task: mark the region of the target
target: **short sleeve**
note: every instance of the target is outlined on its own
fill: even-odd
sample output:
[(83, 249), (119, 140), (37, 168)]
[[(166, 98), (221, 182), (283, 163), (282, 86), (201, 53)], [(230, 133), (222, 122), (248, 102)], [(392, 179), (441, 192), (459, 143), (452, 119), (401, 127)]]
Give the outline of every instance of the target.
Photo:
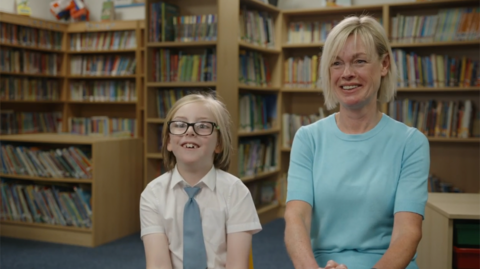
[(227, 229), (227, 234), (238, 232), (250, 231), (254, 234), (262, 230), (258, 215), (250, 192), (246, 186), (239, 180), (232, 185), (228, 199), (228, 215), (226, 223)]
[(293, 142), (291, 150), (288, 174), (287, 198), (287, 202), (294, 200), (300, 200), (309, 203), (312, 207), (314, 206), (313, 183), (313, 175), (312, 171), (313, 159), (313, 146), (308, 136), (307, 130), (305, 127), (301, 127), (296, 133)]
[(164, 233), (164, 230), (162, 218), (158, 211), (157, 207), (155, 205), (155, 200), (156, 202), (154, 188), (150, 186), (146, 186), (148, 187), (142, 192), (140, 202), (140, 210), (141, 232), (142, 239), (144, 235), (155, 233)]
[(402, 159), (402, 165), (398, 184), (395, 199), (394, 213), (403, 211), (417, 213), (424, 216), (425, 206), (428, 196), (428, 188), (427, 183), (430, 164), (430, 156), (428, 139), (421, 133), (415, 129), (405, 146), (405, 148)]

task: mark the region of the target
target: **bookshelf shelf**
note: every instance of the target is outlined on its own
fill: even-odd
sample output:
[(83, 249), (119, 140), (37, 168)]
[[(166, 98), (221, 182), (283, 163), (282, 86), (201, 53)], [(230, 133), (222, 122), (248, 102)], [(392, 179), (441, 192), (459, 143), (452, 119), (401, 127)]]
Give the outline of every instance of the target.
[(310, 48), (319, 48), (323, 47), (324, 43), (294, 43), (290, 44), (284, 44), (283, 43), (282, 48), (287, 49), (293, 49)]
[(0, 141), (28, 142), (31, 143), (41, 143), (64, 144), (87, 145), (94, 143), (106, 141), (124, 140), (124, 138), (103, 137), (66, 134), (43, 133), (41, 134), (30, 134), (8, 135), (4, 135), (0, 137)]
[(240, 137), (245, 137), (258, 136), (274, 134), (281, 132), (279, 128), (274, 128), (272, 129), (262, 130), (258, 131), (246, 132), (239, 132), (238, 135)]
[(163, 159), (163, 157), (161, 153), (147, 153), (146, 156), (147, 158), (152, 159)]
[(254, 86), (250, 86), (242, 84), (239, 84), (238, 88), (241, 90), (256, 91), (267, 91), (276, 92), (280, 91), (280, 87), (270, 87)]
[(37, 177), (25, 175), (21, 175), (3, 174), (4, 173), (0, 174), (0, 177), (4, 177), (9, 178), (26, 180), (39, 181), (47, 182), (68, 183), (89, 183), (89, 184), (93, 182), (93, 179), (85, 179), (65, 178), (55, 178), (41, 177)]
[(264, 53), (271, 54), (280, 54), (280, 49), (276, 49), (257, 46), (244, 41), (239, 41), (239, 44), (240, 48), (248, 49), (253, 50)]
[(250, 182), (261, 179), (277, 174), (281, 170), (277, 169), (273, 171), (269, 171), (256, 174), (257, 175), (242, 177), (241, 180), (245, 183)]
[(416, 88), (398, 88), (397, 92), (433, 92), (431, 93), (440, 92), (476, 92), (480, 91), (480, 87), (476, 88), (477, 87), (439, 87), (435, 88), (429, 87), (420, 87)]
[(480, 143), (480, 138), (454, 138), (436, 137), (428, 137), (428, 140), (431, 142), (440, 142), (457, 143)]
[(216, 87), (217, 83), (215, 82), (148, 82), (146, 83), (147, 87)]
[(340, 7), (330, 8), (323, 8), (309, 9), (287, 10), (283, 11), (282, 14), (285, 17), (289, 17), (293, 16), (298, 17), (303, 16), (320, 15), (324, 14), (325, 15), (341, 15), (355, 13), (364, 11), (375, 12), (379, 12), (383, 10), (383, 5), (363, 5), (361, 6)]
[(283, 87), (282, 89), (281, 87), (281, 92), (290, 93), (322, 93), (323, 91), (322, 89), (314, 88), (295, 88)]
[(194, 41), (190, 42), (151, 42), (147, 43), (147, 48), (166, 48), (185, 47), (208, 47), (215, 46), (217, 45), (217, 41)]
[(33, 46), (28, 46), (13, 44), (8, 43), (0, 42), (0, 47), (6, 47), (22, 49), (36, 51), (44, 52), (59, 53), (64, 53), (64, 51), (62, 50), (52, 49), (44, 48)]
[(477, 41), (458, 41), (438, 42), (418, 43), (391, 43), (392, 50), (394, 48), (408, 48), (427, 47), (435, 47), (450, 46), (448, 47), (455, 46), (478, 46), (480, 45), (480, 41), (476, 40)]
[(114, 53), (112, 54), (119, 53), (134, 53), (138, 50), (136, 49), (120, 49), (116, 50), (94, 50), (76, 51), (67, 51), (68, 54), (99, 54)]
[[(392, 9), (396, 9), (405, 8), (412, 9), (427, 8), (431, 7), (438, 8), (442, 8), (455, 7), (467, 4), (471, 4), (472, 0), (437, 0), (433, 1), (429, 1), (411, 2), (398, 3), (394, 3), (387, 5)], [(474, 0), (473, 3), (478, 4)]]
[(17, 72), (6, 72), (0, 71), (0, 75), (5, 76), (26, 76), (30, 77), (47, 78), (63, 78), (63, 76), (59, 75), (54, 75), (40, 74)]
[(68, 101), (68, 103), (73, 104), (87, 104), (104, 105), (135, 105), (138, 103), (135, 101)]
[(38, 223), (32, 223), (20, 221), (13, 221), (3, 220), (1, 221), (0, 222), (1, 224), (10, 225), (22, 226), (31, 227), (44, 228), (58, 230), (71, 231), (76, 232), (87, 233), (91, 233), (94, 231), (91, 229), (77, 227), (65, 226), (48, 224)]
[(291, 152), (291, 148), (286, 148), (284, 147), (280, 149), (282, 150), (280, 151), (285, 152), (289, 152), (287, 153)]
[(148, 123), (165, 123), (165, 119), (159, 118), (147, 118), (146, 121)]
[(73, 79), (135, 79), (136, 77), (136, 75), (125, 75), (113, 76), (115, 75), (107, 76), (102, 76), (84, 75), (70, 75), (66, 78)]
[(43, 104), (63, 104), (64, 102), (65, 101), (57, 100), (38, 100), (40, 101), (32, 100), (0, 100), (0, 102), (5, 103), (19, 103), (17, 104), (26, 103)]
[(241, 5), (245, 4), (249, 6), (259, 10), (268, 12), (273, 13), (279, 13), (281, 10), (275, 6), (268, 4), (262, 2), (257, 0), (241, 0), (240, 3)]

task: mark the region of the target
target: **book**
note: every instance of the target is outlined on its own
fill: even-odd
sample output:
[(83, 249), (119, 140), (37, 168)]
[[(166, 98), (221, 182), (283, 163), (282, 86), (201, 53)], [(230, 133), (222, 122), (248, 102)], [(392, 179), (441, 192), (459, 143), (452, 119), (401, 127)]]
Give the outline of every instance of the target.
[(115, 10), (114, 3), (110, 0), (106, 0), (108, 1), (104, 1), (102, 7), (101, 20), (104, 21), (113, 21), (115, 16)]

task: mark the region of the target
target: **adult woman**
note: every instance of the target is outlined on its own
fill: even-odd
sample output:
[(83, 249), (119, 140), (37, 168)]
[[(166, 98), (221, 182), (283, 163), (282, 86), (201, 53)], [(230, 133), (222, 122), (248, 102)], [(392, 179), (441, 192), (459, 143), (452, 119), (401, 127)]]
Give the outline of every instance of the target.
[(421, 237), (421, 227), (427, 195), (427, 180), (430, 162), (428, 141), (422, 133), (390, 118), (379, 111), (379, 104), (392, 101), (396, 90), (396, 69), (386, 35), (381, 25), (370, 16), (346, 18), (332, 29), (324, 45), (321, 66), (321, 74), (326, 106), (331, 109), (339, 105), (339, 112), (308, 126), (300, 128), (295, 136), (292, 148), (288, 176), (288, 190), (285, 217), (286, 222), (285, 239), (288, 251), (296, 268), (346, 268), (350, 269), (383, 268), (393, 269), (400, 268), (417, 269), (414, 256)]

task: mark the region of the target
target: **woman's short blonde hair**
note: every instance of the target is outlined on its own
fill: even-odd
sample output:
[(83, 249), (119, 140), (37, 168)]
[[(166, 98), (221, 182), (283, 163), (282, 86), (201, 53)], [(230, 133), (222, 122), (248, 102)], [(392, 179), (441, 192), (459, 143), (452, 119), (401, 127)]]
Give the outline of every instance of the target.
[(218, 142), (222, 149), (220, 153), (214, 153), (214, 164), (215, 168), (227, 171), (229, 167), (233, 147), (232, 149), (231, 119), (230, 114), (224, 103), (219, 100), (214, 94), (204, 92), (200, 92), (187, 95), (176, 101), (168, 113), (166, 117), (162, 132), (162, 152), (164, 165), (167, 171), (171, 171), (177, 163), (175, 155), (170, 151), (168, 151), (167, 146), (170, 136), (168, 129), (168, 122), (171, 121), (174, 116), (179, 109), (184, 106), (191, 103), (200, 102), (206, 105), (206, 106), (214, 116), (214, 120), (218, 127)]
[(324, 45), (321, 59), (320, 70), (320, 76), (325, 99), (325, 104), (328, 110), (336, 107), (338, 103), (330, 79), (330, 67), (344, 46), (348, 37), (354, 34), (355, 38), (359, 37), (363, 43), (365, 47), (371, 49), (369, 56), (377, 55), (381, 61), (384, 55), (388, 54), (390, 62), (388, 74), (382, 78), (380, 88), (377, 97), (379, 103), (385, 103), (391, 101), (394, 97), (396, 93), (397, 81), (397, 71), (392, 52), (389, 42), (383, 27), (373, 18), (369, 16), (364, 15), (362, 16), (353, 16), (346, 18), (333, 28), (329, 34)]

